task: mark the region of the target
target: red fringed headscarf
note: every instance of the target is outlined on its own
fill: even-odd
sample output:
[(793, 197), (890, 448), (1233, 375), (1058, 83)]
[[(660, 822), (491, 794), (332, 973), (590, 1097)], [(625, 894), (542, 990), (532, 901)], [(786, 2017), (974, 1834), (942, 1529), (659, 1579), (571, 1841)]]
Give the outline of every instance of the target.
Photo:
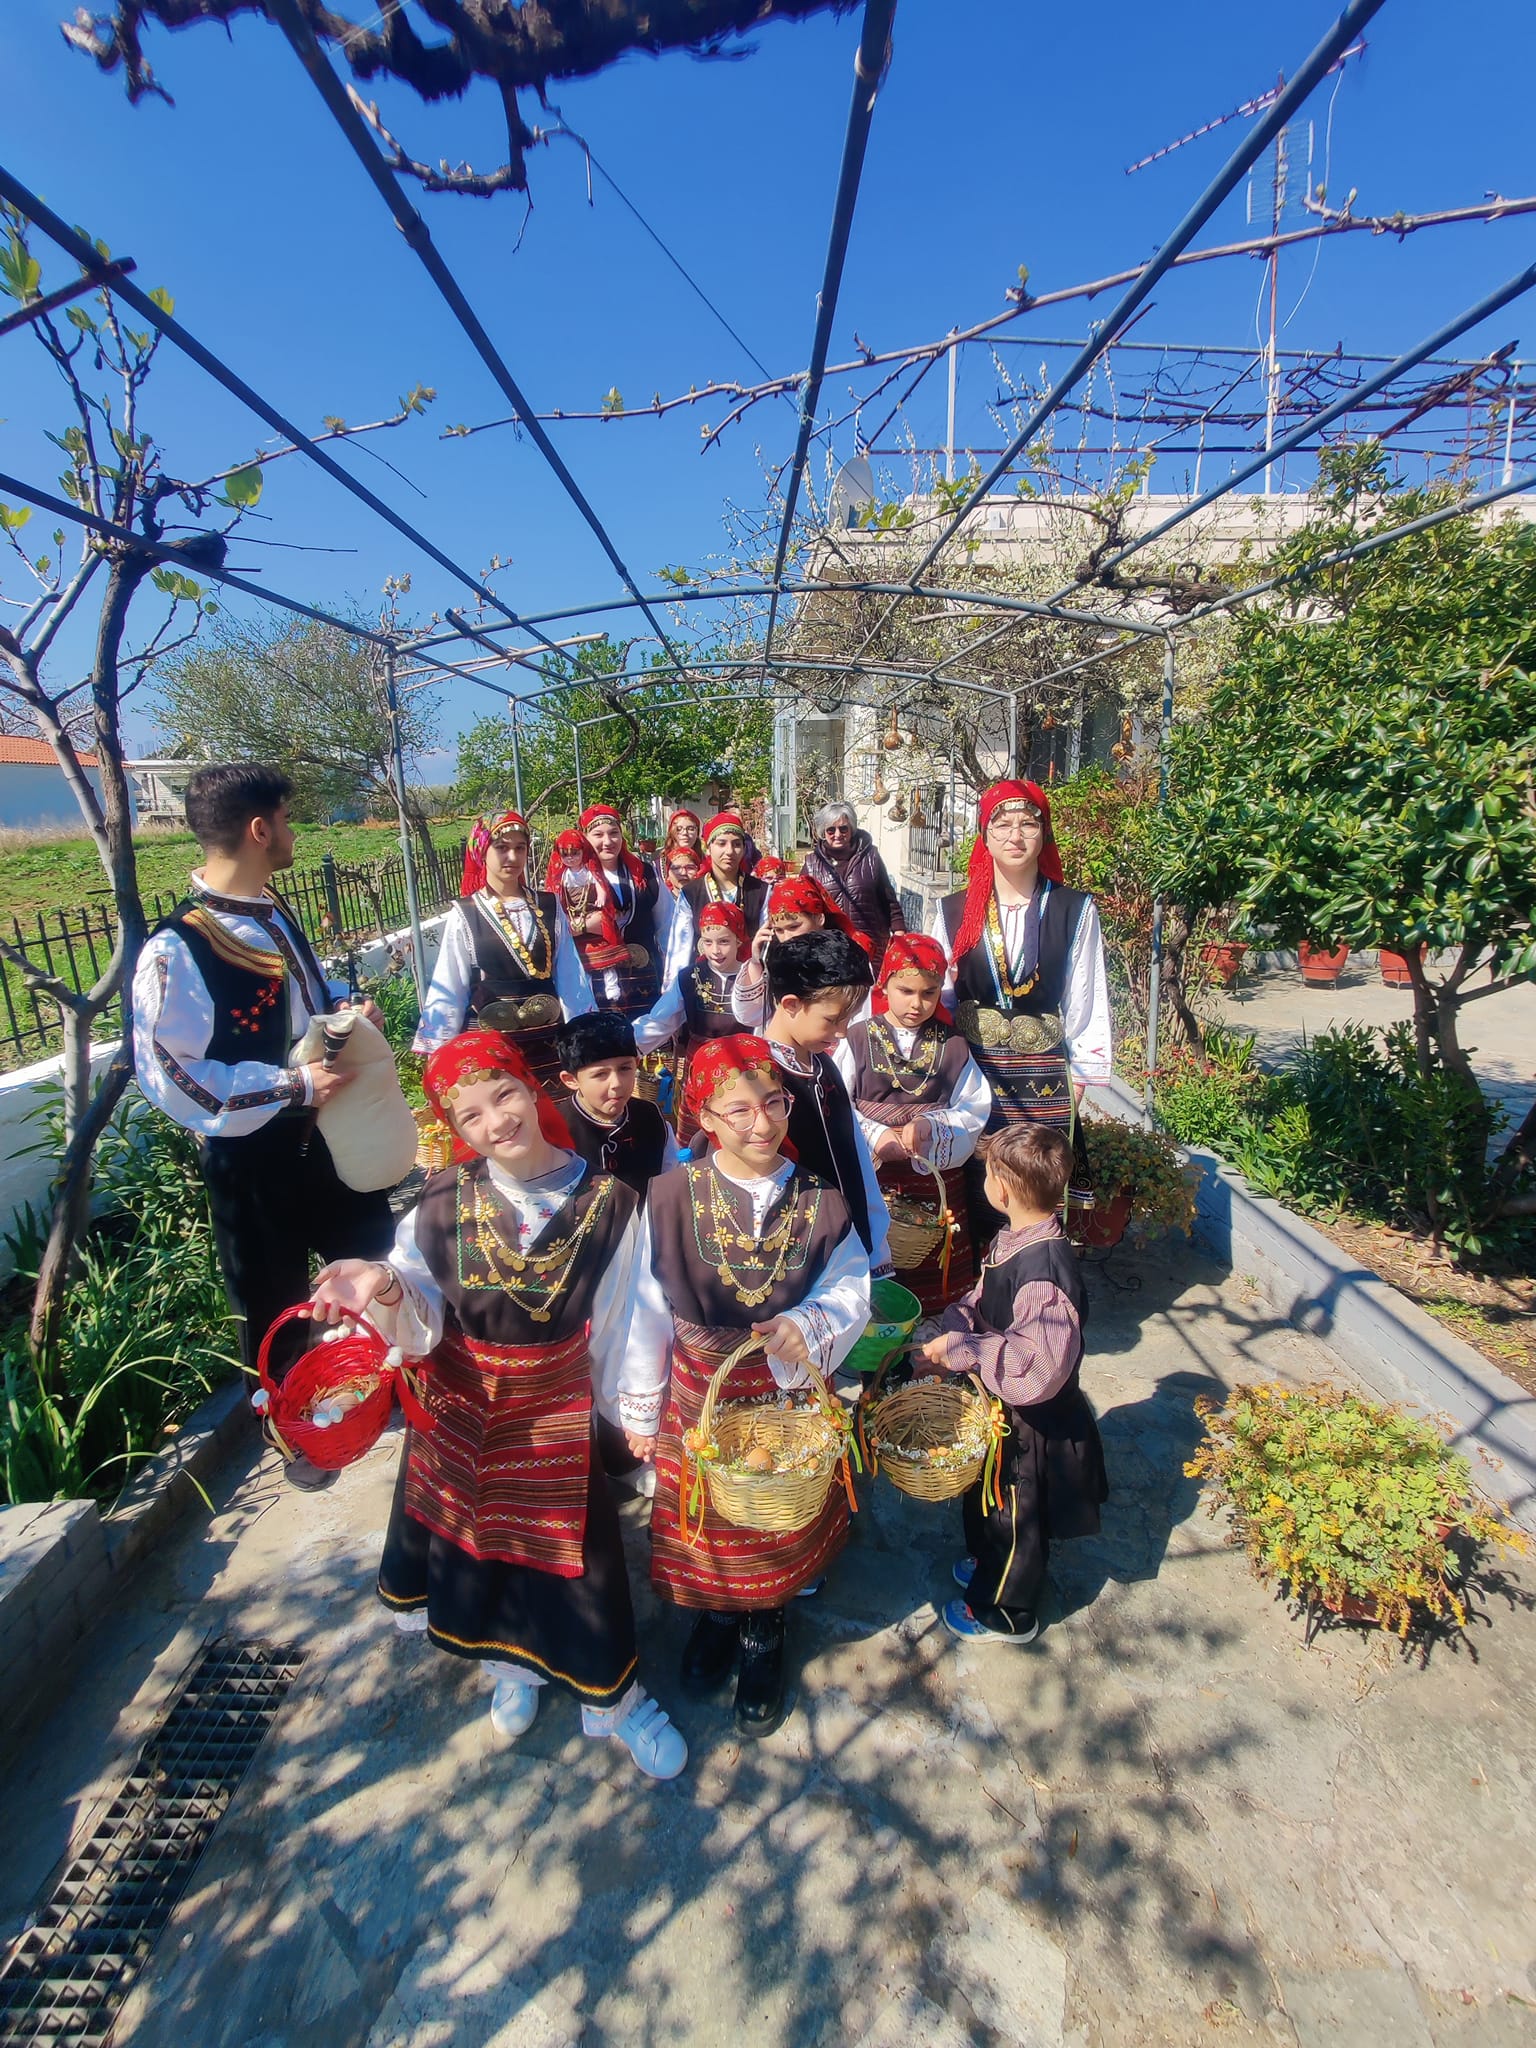
[(695, 1121), (720, 1089), (740, 1074), (760, 1073), (770, 1077), (776, 1072), (769, 1044), (756, 1035), (741, 1033), (707, 1040), (691, 1055), (684, 1093), (684, 1106)]
[(748, 943), (748, 938), (745, 915), (739, 905), (721, 902), (706, 904), (699, 914), (697, 928), (699, 932), (712, 927), (721, 927), (729, 930), (735, 937), (739, 951), (744, 951)]
[(508, 809), (492, 822), (482, 818), (477, 821), (466, 848), (460, 895), (467, 897), (475, 894), (486, 885), (485, 855), (493, 837), (508, 826), (516, 826), (528, 832), (526, 820), (515, 810)]
[(801, 874), (777, 882), (770, 891), (765, 913), (767, 919), (779, 914), (821, 916), (828, 927), (837, 929), (868, 953), (872, 952), (870, 941), (853, 924), (847, 915), (836, 906), (821, 883), (812, 876)]
[(759, 855), (754, 872), (759, 879), (771, 884), (787, 877), (791, 872), (789, 863), (779, 856), (772, 854)]
[(570, 1134), (554, 1104), (535, 1079), (523, 1055), (506, 1035), (486, 1029), (462, 1033), (433, 1052), (423, 1068), (422, 1085), (436, 1117), (453, 1132), (455, 1163), (481, 1156), (459, 1135), (452, 1113), (452, 1097), (457, 1088), (471, 1081), (505, 1073), (527, 1087), (535, 1101), (540, 1132), (548, 1144), (565, 1151), (571, 1150)]
[(1039, 812), (1044, 829), (1038, 874), (1056, 885), (1065, 884), (1060, 855), (1052, 833), (1049, 799), (1035, 782), (1008, 780), (992, 784), (980, 797), (978, 833), (970, 855), (965, 904), (952, 958), (957, 962), (980, 941), (994, 884), (994, 863), (985, 843), (988, 825), (1001, 807), (1027, 803)]
[(699, 836), (699, 841), (688, 848), (702, 858), (702, 839), (701, 822), (697, 814), (685, 807), (672, 812), (668, 818), (663, 844), (663, 855), (668, 855), (682, 843), (675, 837), (675, 828), (679, 820), (685, 819), (690, 820)]
[(564, 901), (564, 881), (567, 869), (584, 870), (595, 887), (602, 926), (601, 938), (595, 941), (582, 934), (574, 934), (587, 966), (606, 970), (627, 960), (627, 949), (622, 937), (613, 891), (594, 848), (580, 830), (567, 830), (556, 837), (545, 873), (544, 887)]
[(587, 807), (577, 819), (577, 830), (586, 835), (591, 824), (598, 818), (608, 818), (620, 826), (621, 846), (619, 862), (625, 869), (635, 887), (640, 888), (645, 880), (645, 869), (639, 858), (629, 847), (623, 836), (623, 822), (617, 810), (609, 804), (598, 804)]
[[(948, 958), (943, 948), (937, 941), (923, 934), (902, 932), (893, 934), (888, 941), (871, 1001), (871, 1014), (884, 1015), (890, 1006), (884, 989), (894, 974), (908, 969), (943, 982), (948, 972)], [(941, 1002), (934, 1014), (947, 1027), (953, 1022), (948, 1010)]]

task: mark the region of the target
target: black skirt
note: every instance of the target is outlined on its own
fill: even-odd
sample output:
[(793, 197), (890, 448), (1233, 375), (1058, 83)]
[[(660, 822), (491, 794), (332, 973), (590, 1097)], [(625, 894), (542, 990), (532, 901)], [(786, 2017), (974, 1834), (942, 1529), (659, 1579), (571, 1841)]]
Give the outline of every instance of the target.
[(403, 1502), (410, 1439), (407, 1433), (378, 1579), (379, 1597), (395, 1612), (427, 1609), (429, 1639), (452, 1655), (526, 1665), (567, 1688), (584, 1704), (599, 1709), (616, 1705), (634, 1680), (637, 1659), (634, 1615), (617, 1512), (595, 1447), (589, 1465), (582, 1576), (569, 1579), (510, 1562), (478, 1559), (407, 1514)]
[(980, 1482), (968, 1490), (962, 1502), (966, 1545), (978, 1561), (968, 1598), (972, 1611), (991, 1626), (1006, 1627), (1016, 1617), (1034, 1615), (1043, 1588), (1051, 1538), (1069, 1539), (1098, 1533), (1101, 1506), (1109, 1494), (1100, 1433), (1090, 1405), (1075, 1380), (1050, 1400), (1028, 1408), (1005, 1407), (1007, 1431), (1000, 1449), (997, 1478), (1001, 1504), (982, 1505)]

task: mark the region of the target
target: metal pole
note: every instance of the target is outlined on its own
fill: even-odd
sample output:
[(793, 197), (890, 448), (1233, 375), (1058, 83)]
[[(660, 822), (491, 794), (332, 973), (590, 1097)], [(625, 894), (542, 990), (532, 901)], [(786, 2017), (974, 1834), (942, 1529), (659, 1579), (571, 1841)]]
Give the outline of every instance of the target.
[(582, 769), (581, 751), (580, 724), (576, 722), (573, 726), (576, 790), (578, 812), (585, 809)]
[(393, 773), (411, 933), (412, 972), (419, 1003), (425, 1003), (428, 983), (425, 968), (424, 945), (414, 851), (405, 804), (405, 770), (401, 729), (401, 716), (395, 676), (396, 648), (392, 642), (385, 650), (385, 692), (390, 731)]
[(1517, 404), (1516, 389), (1522, 364), (1517, 360), (1511, 364), (1512, 381), (1506, 419), (1506, 429), (1501, 483), (1508, 485), (1513, 474), (1513, 440), (1515, 428)]
[(1008, 754), (1008, 779), (1016, 777), (1018, 770), (1018, 704), (1016, 694), (1010, 694), (1008, 702), (1009, 737)]
[(519, 700), (513, 696), (508, 698), (510, 712), (515, 805), (520, 814), (525, 815), (519, 727)]
[[(1154, 1076), (1157, 1064), (1161, 990), (1161, 975), (1165, 903), (1160, 894), (1154, 901), (1146, 1044), (1147, 1080), (1145, 1090), (1145, 1108), (1150, 1120), (1155, 1116)], [(1160, 746), (1158, 807), (1160, 814), (1166, 809), (1168, 790), (1173, 717), (1175, 672), (1175, 643), (1171, 632), (1165, 642)]]
[(948, 353), (948, 388), (946, 454), (946, 479), (952, 483), (955, 473), (956, 405), (957, 391), (957, 346), (952, 346)]

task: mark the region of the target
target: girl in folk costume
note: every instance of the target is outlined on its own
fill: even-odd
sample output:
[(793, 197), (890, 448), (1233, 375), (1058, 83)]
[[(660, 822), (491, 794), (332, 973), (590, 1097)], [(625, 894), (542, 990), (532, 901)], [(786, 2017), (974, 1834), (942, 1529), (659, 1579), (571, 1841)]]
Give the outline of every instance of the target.
[[(942, 899), (932, 933), (945, 948), (952, 966), (944, 995), (993, 1093), (988, 1135), (1022, 1122), (1046, 1124), (1076, 1134), (1076, 1109), (1083, 1085), (1111, 1074), (1111, 1026), (1103, 943), (1093, 899), (1065, 884), (1046, 794), (1034, 782), (1004, 781), (982, 794), (966, 889)], [(972, 1222), (978, 1247), (1000, 1227), (1004, 1218), (986, 1201), (980, 1169), (985, 1138), (968, 1170)], [(1087, 1164), (1077, 1139), (1078, 1176), (1086, 1178)]]
[(664, 869), (675, 853), (690, 852), (698, 863), (703, 857), (701, 825), (697, 814), (685, 807), (674, 811), (669, 815), (661, 851), (661, 862)]
[(387, 1264), (346, 1261), (324, 1268), (315, 1285), (314, 1314), (329, 1322), (364, 1313), (409, 1356), (431, 1355), (425, 1390), (433, 1428), (408, 1433), (380, 1566), (378, 1590), (404, 1632), (423, 1630), (440, 1650), (481, 1661), (494, 1686), (490, 1719), (500, 1739), (514, 1739), (534, 1721), (541, 1686), (557, 1680), (581, 1700), (585, 1733), (622, 1739), (647, 1776), (675, 1777), (687, 1759), (682, 1737), (637, 1684), (634, 1618), (616, 1511), (593, 1446), (593, 1382), (606, 1386), (633, 1452), (648, 1455), (666, 1385), (662, 1361), (625, 1353), (640, 1237), (633, 1192), (571, 1155), (564, 1126), (516, 1048), (500, 1034), (475, 1031), (433, 1053), (422, 1077), (432, 1106), (455, 1133), (456, 1163), (430, 1179), (418, 1206), (402, 1220)]
[(648, 1010), (659, 992), (674, 912), (673, 898), (656, 876), (627, 846), (618, 813), (611, 805), (599, 804), (584, 809), (576, 824), (596, 858), (596, 879), (601, 900), (586, 915), (587, 936), (606, 951), (616, 940), (626, 954), (622, 961), (607, 965), (592, 978), (599, 1008), (620, 1010), (633, 1021)]
[(466, 853), (460, 899), (448, 915), (413, 1050), (427, 1054), (477, 1021), (514, 1036), (537, 1081), (546, 1085), (559, 1070), (554, 1034), (562, 1021), (595, 1007), (591, 982), (574, 943), (563, 905), (551, 894), (528, 886), (529, 831), (520, 813), (510, 809), (491, 822), (478, 822)]
[(686, 847), (677, 847), (665, 858), (662, 870), (662, 877), (671, 895), (676, 898), (689, 883), (697, 879), (700, 872), (700, 861), (694, 849)]
[(727, 1396), (750, 1398), (805, 1384), (808, 1360), (826, 1377), (851, 1348), (870, 1316), (869, 1266), (846, 1205), (835, 1189), (783, 1153), (791, 1106), (767, 1043), (740, 1034), (710, 1041), (694, 1057), (687, 1082), (689, 1109), (709, 1137), (707, 1158), (681, 1166), (652, 1183), (630, 1339), (630, 1362), (647, 1381), (672, 1372), (656, 1450), (657, 1484), (652, 1520), (653, 1580), (662, 1593), (697, 1616), (681, 1667), (684, 1689), (700, 1695), (720, 1684), (740, 1657), (734, 1708), (742, 1735), (765, 1736), (783, 1719), (784, 1603), (819, 1579), (846, 1538), (848, 1509), (841, 1488), (833, 1488), (815, 1522), (794, 1533), (766, 1533), (733, 1526), (708, 1511), (696, 1541), (683, 1530), (683, 1512), (693, 1473), (684, 1470), (683, 1435), (697, 1424), (712, 1373), (750, 1332), (762, 1342), (728, 1378)]
[[(920, 1298), (925, 1317), (934, 1315), (971, 1286), (974, 1264), (963, 1171), (987, 1122), (991, 1107), (990, 1088), (940, 1000), (948, 958), (934, 939), (898, 932), (888, 942), (867, 1020), (853, 1022), (835, 1057), (875, 1163), (887, 1205), (914, 1204), (931, 1216), (940, 1200), (953, 1219), (953, 1231), (915, 1267), (900, 1270), (901, 1282)], [(937, 1180), (916, 1162), (928, 1160), (939, 1170)]]
[(677, 912), (662, 985), (667, 986), (693, 963), (700, 913), (707, 903), (732, 903), (742, 910), (748, 934), (755, 932), (762, 918), (767, 888), (746, 869), (747, 834), (742, 818), (734, 812), (723, 812), (710, 819), (704, 829), (705, 856), (699, 876), (684, 887), (677, 900)]
[[(700, 912), (695, 959), (663, 992), (650, 1014), (636, 1026), (636, 1042), (644, 1052), (682, 1033), (678, 1073), (685, 1075), (693, 1055), (709, 1041), (734, 1034), (738, 1028), (732, 1009), (732, 995), (747, 937), (744, 915), (736, 904), (711, 903)], [(678, 1141), (686, 1146), (697, 1133), (684, 1088), (676, 1120)]]
[(753, 874), (770, 888), (777, 882), (787, 878), (793, 872), (789, 862), (774, 853), (759, 856), (753, 867)]
[(768, 1016), (768, 994), (763, 959), (766, 948), (771, 939), (787, 940), (817, 929), (836, 928), (869, 953), (869, 943), (854, 927), (848, 917), (836, 907), (822, 885), (812, 877), (803, 875), (779, 879), (769, 889), (763, 922), (752, 943), (750, 959), (738, 975), (731, 1004), (738, 1022), (751, 1029), (760, 1031)]

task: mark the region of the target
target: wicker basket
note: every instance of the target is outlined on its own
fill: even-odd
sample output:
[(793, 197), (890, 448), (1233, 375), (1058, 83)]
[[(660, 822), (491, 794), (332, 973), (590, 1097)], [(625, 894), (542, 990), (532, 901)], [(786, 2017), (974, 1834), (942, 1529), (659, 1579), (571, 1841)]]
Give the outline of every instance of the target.
[[(762, 1402), (721, 1400), (722, 1388), (731, 1370), (762, 1347), (760, 1339), (753, 1335), (726, 1356), (711, 1377), (695, 1431), (689, 1432), (702, 1455), (685, 1446), (684, 1475), (692, 1458), (711, 1508), (730, 1525), (770, 1533), (789, 1533), (808, 1527), (820, 1514), (840, 1470), (852, 1504), (852, 1485), (847, 1476), (849, 1419), (814, 1367), (810, 1367), (812, 1402), (789, 1408)], [(723, 1466), (758, 1448), (774, 1453), (803, 1443), (814, 1420), (819, 1435), (830, 1420), (837, 1435), (813, 1470), (793, 1473), (726, 1470)], [(702, 1529), (702, 1512), (692, 1541)]]
[(452, 1163), (453, 1137), (447, 1125), (438, 1120), (430, 1107), (421, 1107), (412, 1110), (418, 1133), (416, 1164), (428, 1173), (440, 1171)]
[(909, 1271), (921, 1266), (951, 1238), (956, 1227), (955, 1220), (948, 1206), (943, 1180), (931, 1160), (919, 1159), (913, 1163), (933, 1175), (938, 1191), (938, 1199), (930, 1221), (918, 1222), (890, 1217), (888, 1240), (892, 1264), (897, 1271)]
[[(898, 1490), (922, 1500), (941, 1501), (963, 1494), (994, 1461), (1004, 1425), (1001, 1404), (973, 1384), (961, 1380), (925, 1378), (911, 1382), (869, 1402), (863, 1430), (873, 1472), (883, 1472)], [(975, 1455), (959, 1463), (919, 1462), (896, 1454), (904, 1450), (941, 1450), (955, 1445), (966, 1420), (985, 1423), (986, 1443)]]
[[(366, 1455), (384, 1432), (397, 1394), (412, 1426), (430, 1432), (432, 1421), (421, 1406), (414, 1381), (382, 1336), (362, 1317), (355, 1333), (310, 1346), (277, 1384), (270, 1374), (270, 1352), (276, 1332), (297, 1317), (309, 1321), (307, 1302), (284, 1311), (269, 1328), (260, 1347), (257, 1364), (259, 1386), (251, 1401), (261, 1415), (265, 1435), (287, 1463), (302, 1456), (321, 1469), (338, 1470)], [(330, 1426), (317, 1424), (311, 1416), (328, 1399), (351, 1395), (353, 1404)]]

